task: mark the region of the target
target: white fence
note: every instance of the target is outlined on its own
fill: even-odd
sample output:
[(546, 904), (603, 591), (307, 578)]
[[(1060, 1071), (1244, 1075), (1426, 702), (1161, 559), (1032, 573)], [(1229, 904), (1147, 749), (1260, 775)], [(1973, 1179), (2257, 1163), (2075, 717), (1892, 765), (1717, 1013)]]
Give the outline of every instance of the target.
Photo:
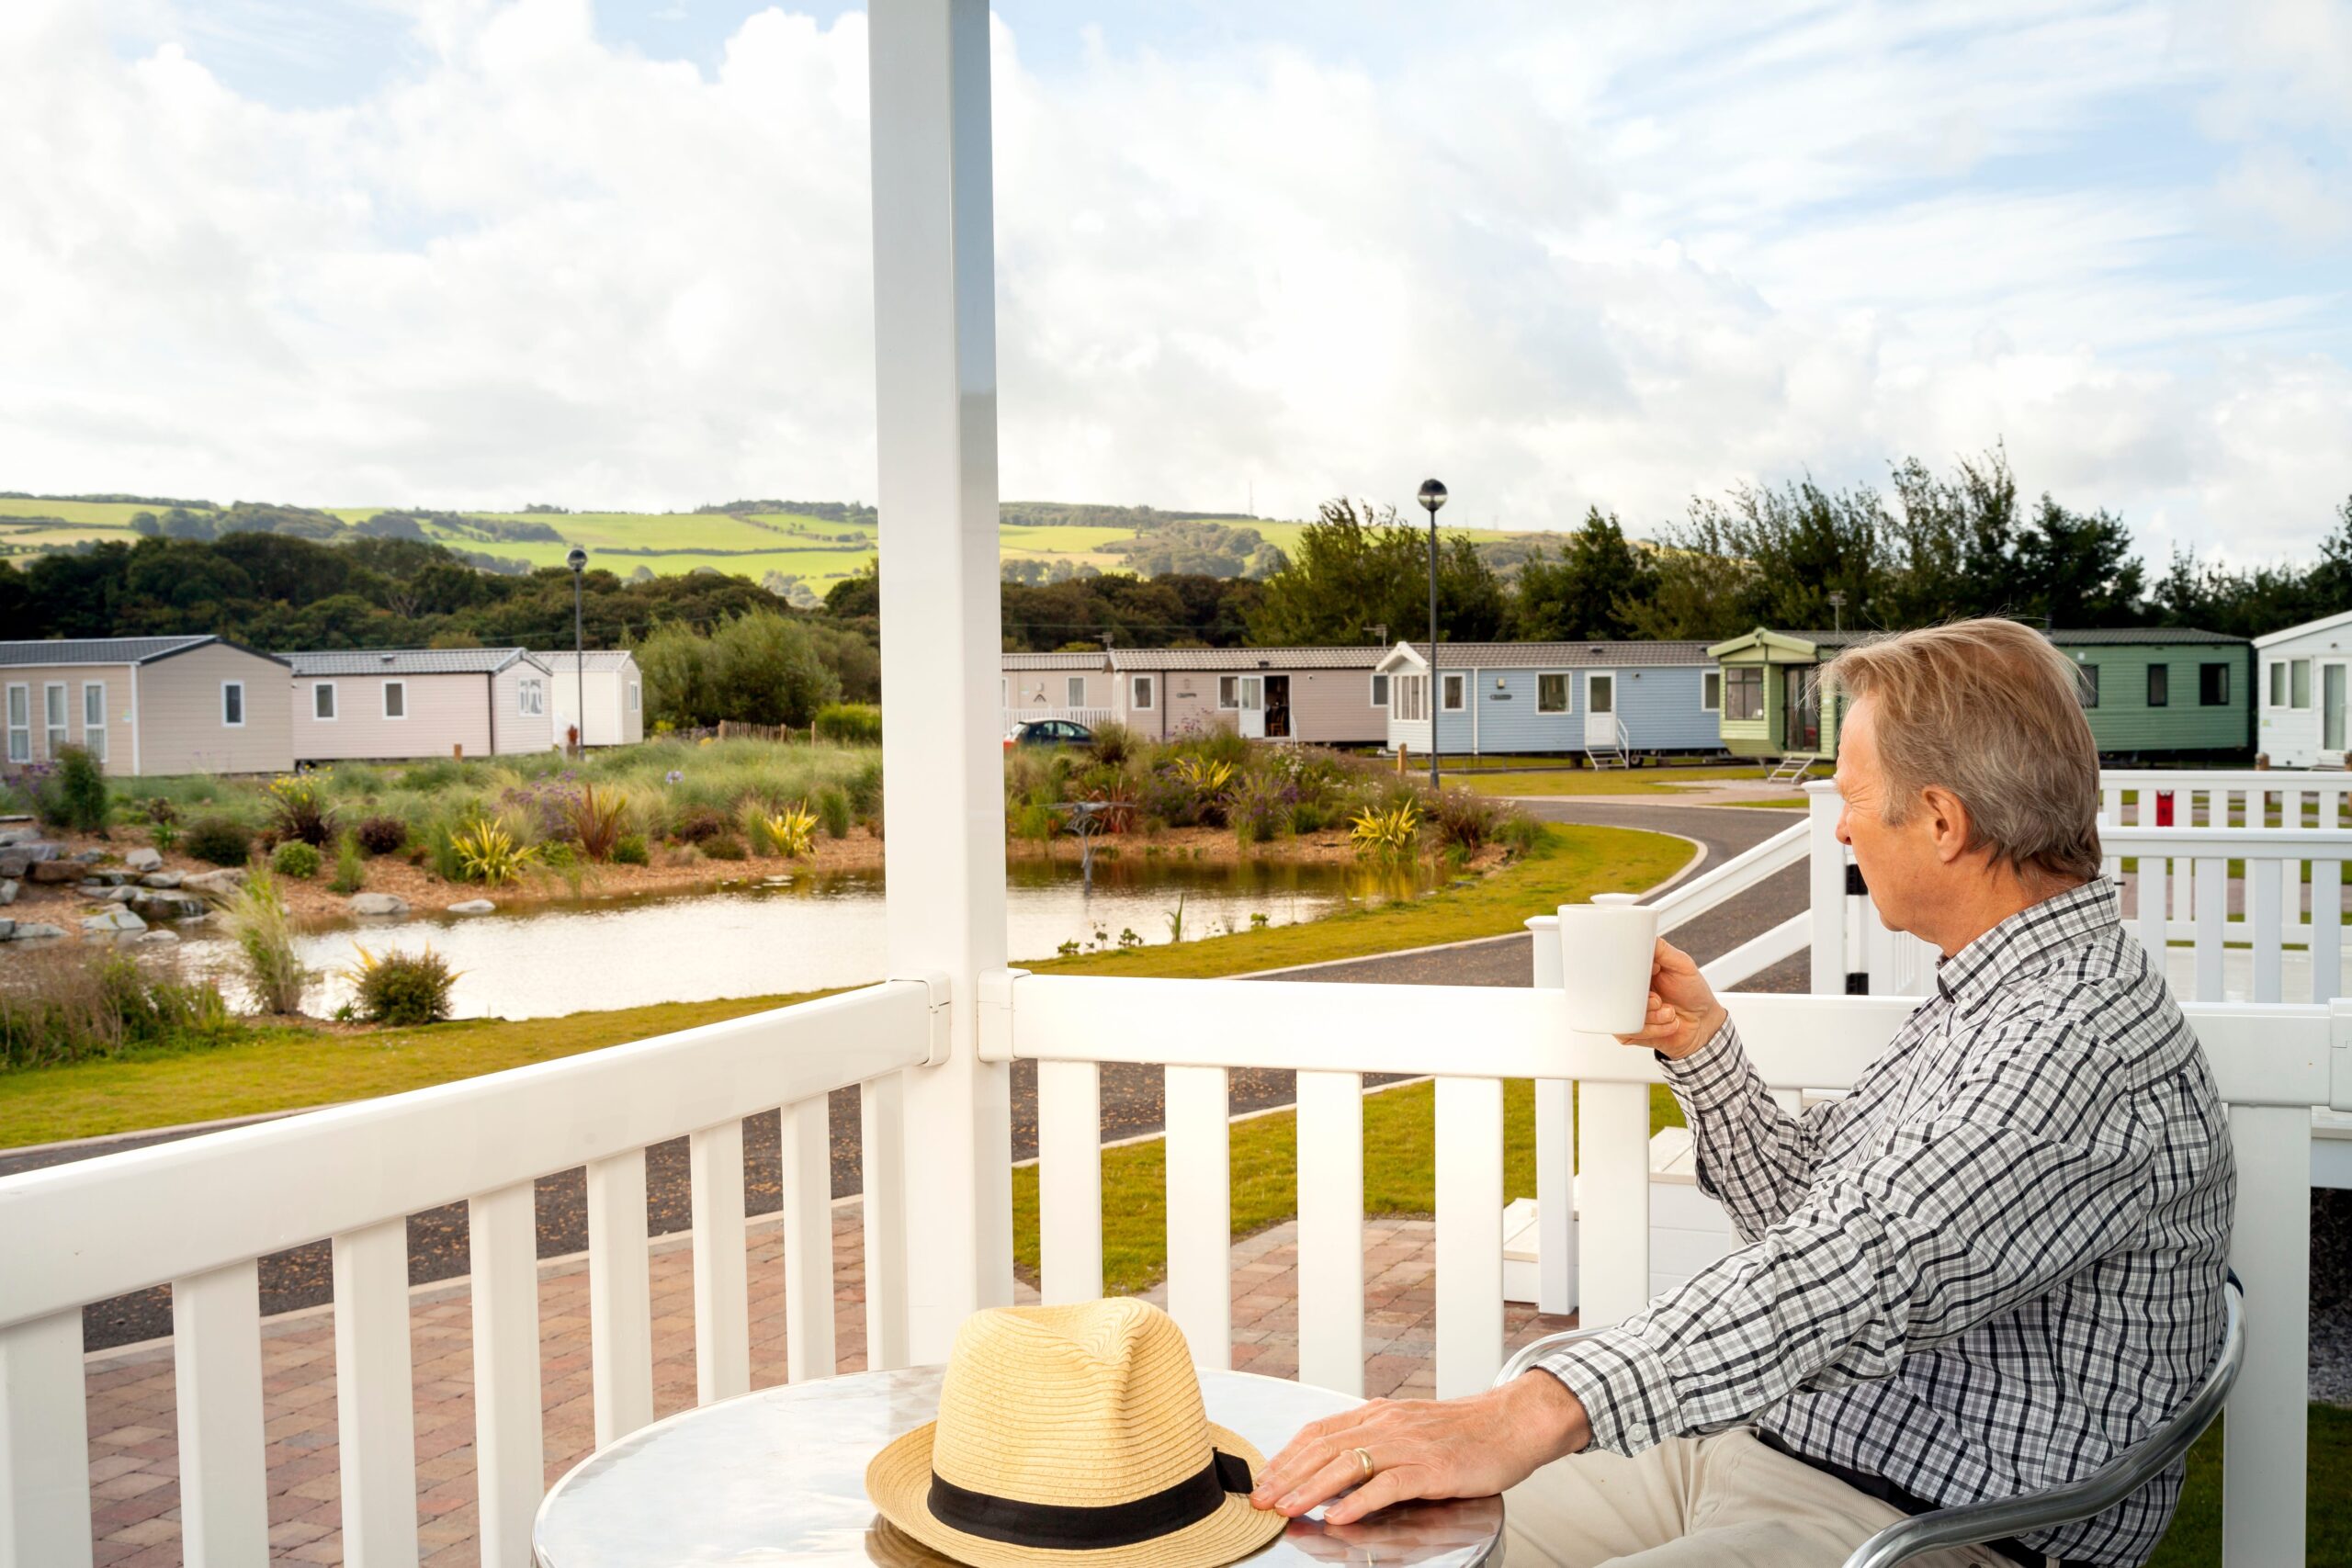
[(1114, 722), (1116, 716), (1110, 707), (1078, 707), (1034, 705), (1026, 707), (1005, 707), (1001, 709), (1001, 728), (1007, 731), (1025, 723), (1049, 719), (1072, 721), (1092, 729)]

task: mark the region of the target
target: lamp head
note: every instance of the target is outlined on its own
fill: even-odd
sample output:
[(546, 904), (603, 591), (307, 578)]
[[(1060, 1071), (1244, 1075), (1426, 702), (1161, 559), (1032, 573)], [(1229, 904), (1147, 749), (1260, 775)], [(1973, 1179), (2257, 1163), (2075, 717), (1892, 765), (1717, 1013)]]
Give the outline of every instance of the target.
[(1446, 487), (1440, 481), (1430, 478), (1423, 483), (1419, 491), (1419, 502), (1433, 515), (1444, 504), (1448, 497)]
[(566, 563), (570, 570), (578, 574), (583, 571), (588, 559), (588, 554), (582, 547), (574, 546), (569, 552), (566, 558)]

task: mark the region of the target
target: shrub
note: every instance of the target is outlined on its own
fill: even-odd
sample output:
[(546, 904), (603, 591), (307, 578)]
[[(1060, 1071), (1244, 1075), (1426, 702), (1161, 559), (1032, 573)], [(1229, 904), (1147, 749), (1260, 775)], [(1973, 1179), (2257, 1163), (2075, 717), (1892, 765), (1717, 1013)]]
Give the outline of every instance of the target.
[(1222, 804), (1227, 820), (1243, 848), (1282, 837), (1293, 829), (1294, 787), (1272, 776), (1244, 776), (1227, 792)]
[(1499, 817), (1499, 809), (1492, 801), (1464, 787), (1442, 792), (1437, 797), (1430, 813), (1430, 823), (1440, 848), (1475, 854), (1492, 837)]
[(769, 852), (791, 858), (800, 858), (811, 852), (820, 818), (804, 805), (795, 805), (760, 818), (758, 841), (763, 841)]
[(243, 866), (251, 857), (254, 835), (245, 825), (227, 817), (212, 816), (197, 819), (188, 829), (186, 843), (187, 851), (192, 857), (218, 866)]
[(672, 837), (684, 843), (701, 844), (730, 830), (726, 818), (715, 808), (705, 807), (693, 807), (680, 813), (673, 827)]
[(1361, 852), (1385, 858), (1394, 858), (1408, 853), (1417, 840), (1419, 829), (1419, 809), (1410, 799), (1391, 807), (1368, 807), (1353, 819), (1351, 836)]
[(1011, 818), (1012, 829), (1015, 836), (1042, 845), (1049, 841), (1060, 829), (1061, 818), (1050, 801), (1033, 798), (1020, 806)]
[(298, 1011), (307, 975), (294, 949), (292, 919), (273, 875), (267, 869), (255, 868), (243, 887), (226, 902), (224, 913), (227, 927), (240, 952), (244, 977), (257, 1010), (273, 1014)]
[(399, 785), (401, 790), (429, 795), (439, 792), (463, 781), (464, 773), (463, 765), (451, 759), (439, 759), (409, 766), (400, 775)]
[(54, 826), (104, 837), (107, 815), (107, 796), (102, 764), (84, 747), (67, 746), (59, 750), (52, 773), (35, 789), (34, 807), (43, 821)]
[(594, 784), (584, 784), (569, 807), (569, 837), (577, 841), (582, 853), (593, 861), (608, 861), (624, 828), (628, 801), (626, 793), (609, 786), (600, 795)]
[(1102, 830), (1113, 834), (1125, 834), (1133, 829), (1138, 818), (1137, 790), (1134, 781), (1123, 774), (1114, 773), (1088, 789), (1086, 798), (1099, 806), (1093, 816)]
[(361, 821), (356, 830), (357, 841), (364, 852), (370, 855), (396, 854), (407, 845), (410, 829), (405, 819), (393, 816), (372, 816)]
[(466, 880), (465, 862), (457, 843), (457, 829), (447, 823), (436, 821), (429, 828), (424, 848), (424, 857), (434, 874), (444, 881), (456, 882)]
[(611, 856), (612, 863), (623, 864), (646, 865), (650, 863), (649, 847), (646, 839), (641, 834), (628, 833), (616, 840)]
[(179, 813), (173, 802), (165, 796), (156, 795), (141, 803), (140, 808), (148, 824), (151, 844), (160, 852), (169, 852), (180, 836)]
[(518, 842), (503, 823), (481, 820), (452, 836), (452, 843), (465, 880), (477, 881), (495, 886), (515, 880), (522, 872), (537, 862), (539, 855), (537, 846)]
[(226, 1043), (238, 1032), (219, 991), (210, 982), (183, 980), (170, 961), (140, 960), (121, 951), (91, 942), (14, 954), (0, 974), (0, 1066), (14, 1068), (48, 1066), (113, 1055), (136, 1046)]
[(739, 862), (747, 858), (748, 852), (742, 840), (730, 831), (723, 830), (702, 840), (699, 847), (706, 857), (719, 861)]
[(332, 891), (346, 897), (358, 892), (364, 887), (366, 879), (366, 860), (355, 833), (345, 832), (338, 841), (335, 874), (329, 885)]
[(277, 875), (296, 880), (308, 880), (315, 876), (321, 868), (322, 858), (318, 850), (307, 842), (298, 840), (290, 840), (277, 845), (270, 858), (271, 868)]
[(861, 818), (869, 816), (880, 808), (883, 798), (883, 768), (879, 759), (871, 759), (862, 764), (851, 777), (846, 786), (846, 791), (853, 812)]
[(814, 797), (816, 812), (828, 836), (837, 840), (848, 837), (852, 822), (852, 807), (847, 794), (838, 786), (827, 785), (818, 791)]
[(353, 1010), (367, 1022), (410, 1027), (445, 1021), (451, 1015), (451, 992), (458, 974), (449, 968), (445, 958), (428, 947), (416, 953), (388, 953), (379, 958), (355, 943), (359, 962), (345, 973), (354, 987)]
[(1141, 738), (1126, 725), (1113, 720), (1094, 728), (1091, 752), (1097, 761), (1115, 766), (1124, 765), (1141, 747)]
[(1544, 837), (1544, 826), (1539, 820), (1523, 813), (1514, 812), (1505, 817), (1497, 829), (1496, 838), (1514, 854), (1523, 856), (1532, 852)]
[(271, 818), (269, 825), (280, 841), (300, 841), (320, 850), (333, 842), (336, 829), (334, 813), (325, 797), (331, 774), (325, 769), (310, 773), (282, 775), (273, 780), (266, 789)]
[(850, 745), (879, 745), (882, 734), (881, 715), (877, 705), (850, 703), (830, 703), (817, 710), (813, 725), (814, 734), (819, 739)]

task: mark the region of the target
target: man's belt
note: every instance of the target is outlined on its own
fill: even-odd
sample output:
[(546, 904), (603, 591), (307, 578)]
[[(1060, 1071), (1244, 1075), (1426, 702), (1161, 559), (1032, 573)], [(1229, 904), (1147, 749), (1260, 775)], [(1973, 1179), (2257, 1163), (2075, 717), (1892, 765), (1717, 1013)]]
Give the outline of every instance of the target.
[[(1793, 1450), (1768, 1430), (1755, 1428), (1759, 1441), (1771, 1450), (1836, 1479), (1857, 1491), (1892, 1506), (1906, 1515), (1915, 1516), (1937, 1510), (1944, 1505), (1923, 1498), (1882, 1477)], [(1982, 1543), (1988, 1550), (2027, 1568), (2098, 1568), (2087, 1562), (2063, 1562), (2026, 1546), (2012, 1537)]]

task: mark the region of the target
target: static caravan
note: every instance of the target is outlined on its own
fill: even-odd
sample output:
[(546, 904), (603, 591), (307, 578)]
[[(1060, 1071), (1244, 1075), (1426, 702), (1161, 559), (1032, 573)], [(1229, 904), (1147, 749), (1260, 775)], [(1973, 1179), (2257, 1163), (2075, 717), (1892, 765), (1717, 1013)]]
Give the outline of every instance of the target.
[(5, 765), (11, 768), (51, 761), (66, 745), (85, 747), (115, 775), (284, 773), (293, 762), (284, 693), (289, 671), (287, 661), (205, 635), (0, 642), (0, 689), (5, 689)]
[(583, 698), (586, 716), (582, 743), (588, 747), (636, 744), (645, 738), (641, 670), (628, 650), (588, 650), (580, 655), (569, 650), (533, 650), (528, 656), (548, 671), (552, 745), (562, 750), (574, 725), (579, 724)]
[(1385, 651), (1378, 647), (1112, 649), (1109, 658), (1114, 680), (1114, 702), (1118, 720), (1156, 739), (1213, 728), (1232, 728), (1248, 738), (1335, 746), (1380, 745), (1386, 732), (1387, 681), (1376, 669)]
[(1106, 651), (1096, 649), (1042, 653), (1008, 651), (1001, 655), (1000, 701), (1006, 730), (1034, 719), (1069, 719), (1092, 728), (1115, 718), (1114, 679)]
[(545, 752), (556, 745), (548, 669), (522, 648), (500, 649), (322, 651), (292, 654), (293, 752), (297, 761), (395, 761)]
[(1819, 668), (1849, 646), (1876, 634), (1826, 631), (1779, 632), (1760, 627), (1747, 635), (1712, 645), (1706, 652), (1721, 665), (1723, 682), (1722, 738), (1724, 748), (1736, 756), (1754, 758), (1802, 755), (1828, 760), (1836, 758), (1839, 703), (1833, 693), (1825, 703), (1818, 680)]
[(1693, 641), (1587, 641), (1544, 643), (1439, 643), (1435, 687), (1431, 684), (1426, 644), (1397, 643), (1380, 660), (1376, 671), (1387, 678), (1386, 743), (1426, 755), (1434, 724), (1438, 749), (1445, 755), (1585, 753), (1611, 760), (1710, 753), (1722, 750), (1722, 676), (1706, 645)]
[(2347, 684), (2352, 684), (2352, 610), (2256, 637), (2253, 644), (2259, 680), (2256, 748), (2276, 767), (2343, 766), (2347, 744)]

